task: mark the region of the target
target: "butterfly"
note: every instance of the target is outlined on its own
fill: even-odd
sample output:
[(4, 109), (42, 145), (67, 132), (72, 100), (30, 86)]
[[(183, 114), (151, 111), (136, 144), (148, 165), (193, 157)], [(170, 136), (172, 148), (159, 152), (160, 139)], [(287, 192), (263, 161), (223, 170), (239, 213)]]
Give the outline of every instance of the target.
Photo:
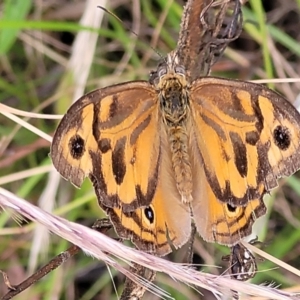
[(251, 234), (253, 222), (267, 212), (262, 196), (278, 185), (278, 179), (292, 174), (300, 168), (299, 156), (300, 148), (300, 116), (296, 109), (278, 93), (258, 84), (214, 77), (200, 77), (198, 68), (192, 67), (193, 73), (188, 69), (189, 62), (181, 46), (165, 57), (151, 75), (149, 81), (135, 81), (119, 84), (96, 90), (83, 96), (71, 106), (61, 121), (54, 135), (50, 155), (55, 167), (63, 177), (79, 188), (86, 176), (92, 181), (100, 207), (106, 212), (120, 237), (130, 239), (139, 249), (159, 255), (164, 255), (186, 243), (191, 233), (191, 221), (195, 222), (198, 232), (204, 240), (234, 247), (242, 238)]

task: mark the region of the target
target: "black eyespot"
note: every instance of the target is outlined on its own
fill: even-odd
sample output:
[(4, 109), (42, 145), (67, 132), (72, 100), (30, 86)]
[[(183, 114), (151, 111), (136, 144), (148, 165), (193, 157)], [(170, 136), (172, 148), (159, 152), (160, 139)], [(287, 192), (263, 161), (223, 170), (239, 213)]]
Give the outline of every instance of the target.
[(151, 207), (147, 207), (144, 209), (144, 213), (146, 217), (151, 224), (154, 222), (154, 213)]
[(75, 159), (80, 159), (83, 155), (85, 151), (85, 143), (82, 137), (78, 135), (76, 135), (72, 137), (69, 142), (69, 147), (71, 156)]
[(278, 148), (282, 150), (287, 150), (289, 147), (291, 143), (291, 135), (289, 129), (286, 127), (279, 125), (274, 129), (273, 134), (274, 141)]
[(233, 212), (235, 212), (236, 209), (237, 208), (229, 204), (227, 204), (228, 211)]

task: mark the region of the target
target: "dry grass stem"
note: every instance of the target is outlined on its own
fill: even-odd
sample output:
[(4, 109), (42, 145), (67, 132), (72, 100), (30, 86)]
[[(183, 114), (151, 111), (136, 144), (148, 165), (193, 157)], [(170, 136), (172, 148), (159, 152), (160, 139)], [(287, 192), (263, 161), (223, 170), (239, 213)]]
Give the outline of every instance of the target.
[[(88, 254), (102, 261), (121, 272), (134, 281), (138, 282), (143, 279), (137, 278), (119, 263), (116, 260), (117, 257), (130, 265), (130, 261), (152, 269), (158, 272), (163, 272), (167, 274), (175, 280), (185, 282), (186, 284), (195, 285), (211, 291), (217, 298), (223, 295), (231, 295), (231, 290), (250, 295), (264, 297), (268, 299), (300, 299), (296, 294), (282, 291), (270, 286), (257, 285), (249, 283), (236, 281), (224, 276), (217, 276), (196, 271), (191, 268), (167, 261), (163, 259), (128, 247), (102, 234), (81, 225), (71, 222), (42, 210), (2, 188), (0, 188), (0, 205), (5, 209), (11, 209), (27, 218), (44, 225), (49, 230), (76, 245)], [(152, 285), (148, 287), (152, 290)]]

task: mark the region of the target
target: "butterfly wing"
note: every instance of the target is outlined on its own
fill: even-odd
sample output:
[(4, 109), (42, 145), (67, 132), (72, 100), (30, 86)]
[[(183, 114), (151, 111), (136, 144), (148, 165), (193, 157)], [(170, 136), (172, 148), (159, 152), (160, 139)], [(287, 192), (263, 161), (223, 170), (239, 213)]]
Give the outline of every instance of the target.
[(141, 81), (137, 81), (113, 86), (94, 91), (84, 96), (72, 105), (61, 121), (54, 136), (50, 154), (54, 165), (61, 175), (79, 188), (85, 177), (89, 176), (93, 183), (99, 200), (104, 205), (110, 207), (121, 207), (125, 211), (131, 211), (141, 206), (149, 205), (153, 198), (156, 189), (159, 166), (159, 160), (160, 146), (157, 131), (158, 121), (157, 94), (149, 83)]
[(194, 160), (195, 172), (199, 173), (196, 178), (194, 194), (193, 209), (196, 224), (200, 233), (204, 239), (228, 245), (233, 245), (241, 238), (250, 234), (252, 225), (256, 218), (264, 214), (266, 210), (261, 197), (268, 191), (277, 186), (278, 178), (291, 175), (300, 168), (299, 154), (300, 150), (300, 117), (298, 112), (290, 103), (277, 93), (259, 85), (251, 83), (217, 78), (202, 78), (193, 83), (190, 96), (194, 132), (191, 136), (192, 155)]
[(187, 242), (190, 236), (191, 230), (191, 223), (190, 208), (181, 201), (181, 196), (178, 191), (174, 177), (172, 173), (172, 166), (170, 148), (168, 144), (167, 136), (163, 126), (157, 133), (161, 139), (161, 157), (159, 173), (157, 180), (157, 184), (153, 200), (149, 206), (142, 207), (130, 212), (125, 212), (119, 207), (112, 208), (103, 206), (100, 201), (100, 205), (110, 218), (119, 236), (126, 239), (130, 239), (140, 250), (154, 253), (160, 256), (165, 255), (172, 251), (171, 245), (177, 249)]
[(185, 205), (177, 198), (175, 198), (169, 193), (168, 202), (164, 196), (161, 187), (158, 187), (156, 191), (152, 202), (149, 206), (140, 208), (130, 212), (125, 212), (120, 208), (114, 207), (116, 208), (105, 207), (100, 202), (100, 205), (110, 218), (119, 237), (126, 239), (130, 239), (136, 246), (140, 250), (153, 253), (160, 256), (164, 256), (172, 251), (171, 245), (178, 248), (185, 244), (190, 236), (191, 222), (189, 207)]

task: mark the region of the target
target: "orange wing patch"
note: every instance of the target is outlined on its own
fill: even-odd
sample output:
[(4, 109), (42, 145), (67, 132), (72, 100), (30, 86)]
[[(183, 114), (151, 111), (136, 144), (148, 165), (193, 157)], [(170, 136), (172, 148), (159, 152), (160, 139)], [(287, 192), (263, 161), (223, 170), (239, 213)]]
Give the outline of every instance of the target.
[[(266, 213), (266, 208), (261, 198), (254, 199), (250, 201), (244, 206), (233, 206), (217, 199), (212, 189), (203, 172), (200, 175), (198, 172), (198, 183), (195, 187), (193, 195), (195, 201), (192, 202), (192, 208), (194, 220), (196, 224), (197, 230), (204, 240), (210, 242), (216, 242), (225, 245), (230, 246), (234, 245), (243, 238), (251, 234), (252, 230), (252, 226), (255, 220)], [(262, 195), (264, 188), (262, 183), (258, 192)]]
[(198, 149), (205, 170), (205, 174), (213, 192), (218, 199), (234, 206), (245, 206), (248, 202), (262, 197), (260, 186), (264, 185), (263, 193), (277, 186), (277, 178), (290, 175), (300, 168), (300, 163), (296, 154), (300, 152), (299, 133), (300, 116), (295, 109), (280, 95), (262, 86), (244, 82), (214, 78), (203, 78), (194, 82), (191, 92), (191, 99), (193, 116), (195, 141), (197, 145), (192, 147)]
[(191, 227), (191, 220), (189, 208), (182, 203), (177, 191), (173, 189), (164, 190), (163, 184), (164, 178), (160, 177), (159, 182), (153, 200), (149, 206), (143, 207), (130, 212), (125, 212), (119, 208), (113, 208), (105, 207), (100, 201), (99, 203), (102, 208), (109, 216), (114, 226), (116, 231), (121, 238), (130, 239), (140, 250), (154, 253), (161, 256), (167, 254), (172, 251), (171, 245), (177, 249), (187, 242), (190, 235)]
[(100, 200), (107, 207), (121, 207), (125, 211), (129, 211), (141, 206), (150, 204), (156, 188), (159, 160), (159, 139), (158, 133), (159, 118), (157, 106), (157, 94), (150, 84), (146, 82), (135, 82), (113, 86), (92, 92), (78, 100), (68, 111), (62, 120), (54, 136), (51, 151), (51, 155), (54, 165), (64, 178), (68, 179), (75, 185), (79, 187), (82, 183), (85, 177), (89, 176), (93, 182)]

